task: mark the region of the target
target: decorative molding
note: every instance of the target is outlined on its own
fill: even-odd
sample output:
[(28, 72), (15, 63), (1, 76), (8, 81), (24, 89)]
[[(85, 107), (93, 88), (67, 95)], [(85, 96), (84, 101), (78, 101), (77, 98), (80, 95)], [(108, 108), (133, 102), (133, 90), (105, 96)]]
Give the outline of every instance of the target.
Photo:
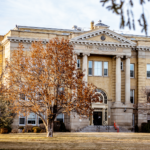
[(123, 58), (125, 56), (121, 55), (116, 55), (115, 58)]
[(78, 52), (74, 51), (73, 54), (76, 55), (80, 55), (80, 52)]
[(115, 39), (120, 42), (123, 43), (132, 45), (136, 45), (137, 44), (129, 40), (124, 37), (119, 35), (120, 34), (115, 33), (108, 29), (102, 29), (100, 30), (95, 31), (88, 33), (84, 34), (80, 36), (78, 36), (74, 38), (71, 39), (71, 41), (84, 40), (85, 40), (89, 38), (94, 37), (99, 35), (104, 34), (108, 36), (113, 38), (114, 39)]
[(117, 49), (113, 47), (99, 46), (101, 47), (97, 47), (97, 50), (106, 51), (112, 52), (113, 51), (117, 51)]
[(16, 43), (31, 43), (37, 41), (42, 41), (43, 45), (44, 44), (48, 43), (49, 39), (42, 39), (28, 38), (14, 37), (7, 37), (6, 39), (2, 41), (3, 45), (6, 41), (8, 41)]
[(72, 40), (70, 41), (72, 44), (76, 44), (90, 46), (107, 46), (111, 47), (109, 46), (114, 47), (129, 48), (133, 48), (136, 46), (125, 43), (120, 43), (108, 42), (94, 41), (80, 40)]
[(127, 59), (132, 57), (128, 55), (127, 55), (124, 57)]
[(90, 56), (90, 53), (82, 53), (83, 56)]
[(150, 51), (150, 47), (146, 46), (137, 46), (134, 48), (132, 48), (132, 50), (141, 51)]

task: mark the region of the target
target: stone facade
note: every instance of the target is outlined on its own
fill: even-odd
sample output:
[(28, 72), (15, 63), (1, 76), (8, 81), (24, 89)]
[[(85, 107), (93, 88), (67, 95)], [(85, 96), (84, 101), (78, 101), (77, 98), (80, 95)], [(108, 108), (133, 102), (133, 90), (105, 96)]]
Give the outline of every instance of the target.
[[(129, 129), (131, 129), (133, 125), (133, 122), (140, 127), (142, 122), (147, 122), (147, 114), (136, 114), (133, 105), (130, 101), (130, 90), (134, 90), (134, 104), (143, 103), (147, 102), (147, 98), (144, 98), (143, 93), (140, 92), (143, 87), (150, 87), (150, 80), (147, 76), (147, 64), (150, 64), (150, 37), (131, 35), (119, 34), (114, 32), (110, 30), (108, 26), (100, 23), (96, 25), (91, 27), (92, 29), (88, 31), (84, 31), (76, 29), (72, 30), (65, 29), (47, 28), (34, 27), (24, 26), (17, 26), (12, 30), (11, 30), (5, 35), (0, 37), (0, 73), (5, 65), (5, 58), (11, 60), (11, 52), (17, 48), (19, 43), (23, 43), (24, 49), (28, 52), (32, 42), (40, 40), (46, 44), (48, 40), (55, 37), (69, 39), (74, 46), (74, 50), (75, 54), (80, 61), (80, 69), (85, 70), (85, 75), (84, 80), (97, 86), (99, 90), (103, 95), (103, 103), (96, 103), (91, 105), (94, 110), (93, 115), (87, 119), (80, 119), (73, 111), (68, 117), (65, 113), (63, 120), (69, 130), (74, 131), (78, 130), (88, 125), (96, 124), (95, 121), (97, 114), (101, 119), (98, 124), (102, 124), (106, 123), (112, 126), (114, 121), (119, 125)], [(94, 70), (95, 68), (94, 63), (97, 62), (101, 62), (102, 66), (102, 75), (95, 75)], [(132, 79), (130, 76), (130, 64), (134, 64), (134, 76)], [(104, 75), (104, 62), (108, 62), (108, 71), (107, 76)], [(13, 125), (14, 127), (19, 126), (19, 117), (17, 116), (14, 121)], [(92, 74), (89, 75), (88, 71), (89, 69), (89, 61), (93, 62), (92, 63)], [(122, 63), (122, 70), (121, 67), (121, 61)]]

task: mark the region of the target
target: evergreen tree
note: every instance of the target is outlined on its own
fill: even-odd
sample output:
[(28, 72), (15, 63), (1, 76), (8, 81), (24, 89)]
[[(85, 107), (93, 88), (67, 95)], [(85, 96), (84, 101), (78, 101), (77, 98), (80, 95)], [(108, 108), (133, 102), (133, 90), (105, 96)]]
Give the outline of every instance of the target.
[(10, 108), (10, 105), (8, 101), (5, 101), (4, 97), (2, 95), (0, 98), (0, 128), (6, 128), (4, 127), (10, 128), (11, 125), (13, 121), (13, 116), (14, 116)]

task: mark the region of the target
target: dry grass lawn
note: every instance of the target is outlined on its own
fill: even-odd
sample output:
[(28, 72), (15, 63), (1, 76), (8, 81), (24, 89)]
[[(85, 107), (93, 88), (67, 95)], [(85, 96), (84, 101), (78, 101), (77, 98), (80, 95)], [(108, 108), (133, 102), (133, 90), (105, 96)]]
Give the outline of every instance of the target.
[(72, 150), (76, 149), (78, 150), (83, 149), (87, 150), (89, 149), (110, 150), (150, 150), (150, 134), (142, 133), (101, 133), (95, 132), (97, 133), (54, 133), (54, 137), (52, 138), (45, 138), (46, 134), (44, 133), (28, 133), (8, 134), (0, 134), (0, 149), (12, 149), (17, 150), (17, 149), (21, 150), (28, 149), (28, 150), (33, 149), (43, 150), (48, 149), (67, 149)]

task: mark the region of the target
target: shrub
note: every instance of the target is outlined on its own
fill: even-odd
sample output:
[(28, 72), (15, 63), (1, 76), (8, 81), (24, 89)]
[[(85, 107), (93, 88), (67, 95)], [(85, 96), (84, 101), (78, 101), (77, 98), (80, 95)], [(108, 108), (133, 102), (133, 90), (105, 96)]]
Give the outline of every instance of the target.
[(24, 127), (25, 126), (19, 126), (18, 130), (19, 129), (22, 129), (23, 131)]
[(33, 126), (31, 125), (26, 125), (25, 128), (26, 132), (32, 132), (32, 130)]
[(1, 128), (0, 133), (3, 134), (8, 133), (8, 129), (6, 128)]
[(141, 128), (142, 132), (150, 133), (150, 123), (142, 123)]
[(41, 128), (37, 126), (36, 126), (31, 129), (35, 132), (33, 133), (39, 133), (41, 130)]
[(39, 126), (41, 129), (45, 129), (45, 125), (44, 124), (40, 124)]
[(60, 128), (61, 133), (62, 132), (66, 132), (66, 128), (64, 123), (63, 122), (59, 122), (61, 123)]
[(45, 129), (41, 129), (40, 133), (43, 133), (47, 131)]
[(25, 133), (25, 129), (24, 130), (23, 128), (22, 133)]
[(18, 129), (12, 129), (11, 133), (18, 133)]
[(60, 131), (60, 127), (61, 125), (60, 121), (54, 121), (54, 131)]

